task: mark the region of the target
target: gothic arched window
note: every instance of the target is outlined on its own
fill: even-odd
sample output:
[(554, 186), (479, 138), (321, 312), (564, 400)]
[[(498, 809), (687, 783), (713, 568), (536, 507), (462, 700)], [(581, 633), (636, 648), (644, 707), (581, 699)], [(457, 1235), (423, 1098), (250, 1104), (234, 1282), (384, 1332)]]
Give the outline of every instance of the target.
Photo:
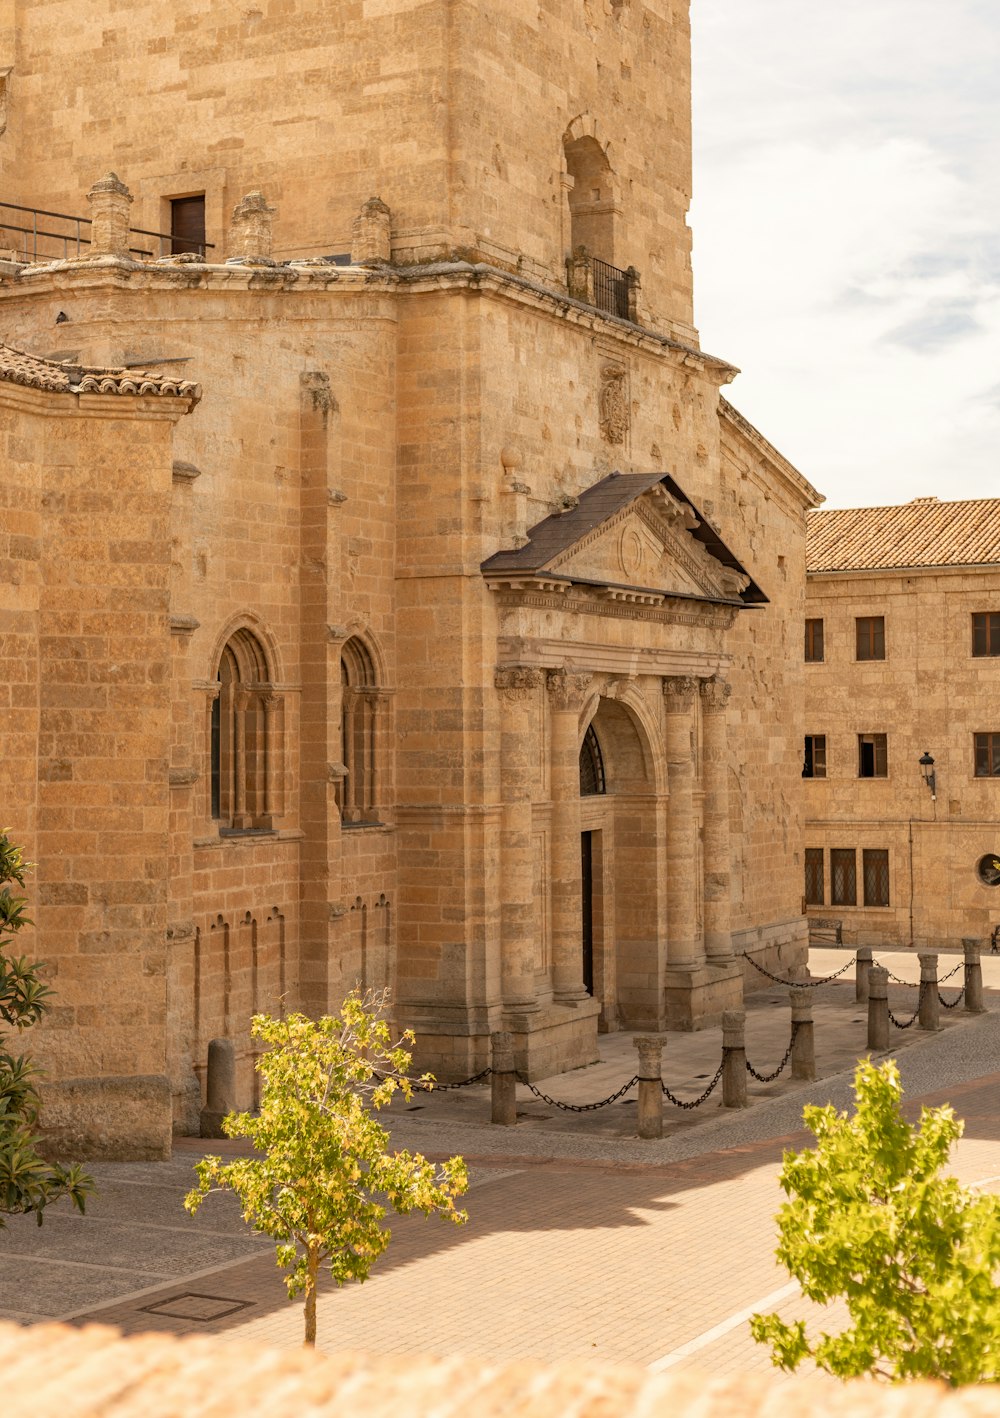
[(580, 793), (581, 797), (605, 794), (606, 790), (603, 759), (598, 739), (593, 727), (589, 725), (581, 747), (579, 763)]
[(341, 657), (342, 691), (342, 754), (346, 775), (343, 782), (342, 801), (342, 820), (345, 825), (374, 823), (378, 821), (377, 800), (377, 710), (379, 697), (377, 679), (371, 656), (362, 641), (353, 636), (344, 645)]
[(270, 670), (261, 644), (248, 629), (240, 629), (231, 637), (222, 651), (216, 676), (218, 689), (212, 701), (211, 732), (211, 812), (223, 831), (242, 831), (270, 829), (273, 818), (277, 759), (279, 750), (275, 712), (278, 703), (270, 681)]

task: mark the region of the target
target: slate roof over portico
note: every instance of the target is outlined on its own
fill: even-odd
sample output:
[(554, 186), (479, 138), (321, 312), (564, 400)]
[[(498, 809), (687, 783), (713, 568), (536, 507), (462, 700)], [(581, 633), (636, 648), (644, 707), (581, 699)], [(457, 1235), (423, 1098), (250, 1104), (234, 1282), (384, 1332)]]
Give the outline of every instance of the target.
[(659, 483), (680, 503), (688, 507), (698, 524), (688, 533), (722, 565), (748, 578), (748, 584), (738, 598), (745, 605), (766, 604), (768, 599), (746, 570), (672, 477), (661, 473), (625, 474), (615, 471), (582, 492), (574, 505), (565, 511), (552, 514), (528, 530), (526, 544), (519, 548), (497, 552), (480, 565), (484, 575), (503, 573), (535, 574), (547, 571), (551, 563), (566, 552), (578, 541), (636, 501)]

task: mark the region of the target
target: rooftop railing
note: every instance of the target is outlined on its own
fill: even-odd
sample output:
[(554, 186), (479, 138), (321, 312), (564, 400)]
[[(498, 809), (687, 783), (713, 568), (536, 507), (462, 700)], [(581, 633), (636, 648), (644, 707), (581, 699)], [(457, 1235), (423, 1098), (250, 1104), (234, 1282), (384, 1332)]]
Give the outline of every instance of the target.
[[(63, 259), (79, 258), (91, 244), (90, 232), (91, 218), (0, 202), (0, 248), (13, 249), (21, 261), (34, 263)], [(207, 251), (215, 249), (212, 243), (198, 243), (179, 239), (171, 235), (138, 228), (130, 228), (130, 238), (148, 238), (142, 245), (130, 245), (128, 249), (130, 255), (142, 260), (173, 254), (189, 252), (205, 257)]]

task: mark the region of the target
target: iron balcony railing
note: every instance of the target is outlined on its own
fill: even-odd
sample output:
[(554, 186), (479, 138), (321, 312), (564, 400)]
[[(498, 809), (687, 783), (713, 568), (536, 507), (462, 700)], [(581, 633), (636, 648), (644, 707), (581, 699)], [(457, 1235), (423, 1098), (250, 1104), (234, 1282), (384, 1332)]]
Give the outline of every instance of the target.
[(592, 258), (593, 286), (593, 303), (599, 309), (626, 320), (630, 318), (629, 285), (629, 276), (627, 272), (597, 258)]
[[(91, 243), (89, 232), (92, 222), (89, 218), (0, 202), (0, 248), (14, 249), (24, 262), (42, 262), (80, 256)], [(148, 238), (159, 245), (154, 248), (149, 241), (142, 245), (129, 245), (129, 254), (144, 259), (187, 251), (204, 257), (207, 251), (215, 249), (212, 243), (197, 243), (179, 240), (171, 235), (138, 228), (130, 228), (130, 237)]]

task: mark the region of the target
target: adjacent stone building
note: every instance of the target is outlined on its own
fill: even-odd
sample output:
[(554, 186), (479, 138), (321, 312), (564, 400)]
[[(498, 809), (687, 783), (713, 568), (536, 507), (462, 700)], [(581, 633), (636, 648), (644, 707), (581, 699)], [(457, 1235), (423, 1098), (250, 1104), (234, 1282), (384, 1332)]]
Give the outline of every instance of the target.
[[(120, 14), (19, 0), (7, 5), (4, 158), (8, 260), (0, 270), (0, 336), (18, 351), (0, 364), (0, 389), (31, 367), (45, 447), (72, 445), (72, 458), (37, 456), (12, 411), (6, 491), (34, 518), (59, 505), (41, 563), (12, 539), (4, 626), (13, 661), (63, 666), (57, 690), (29, 671), (7, 819), (38, 861), (39, 947), (57, 966), (60, 1011), (43, 1033), (53, 1099), (91, 1097), (78, 1125), (109, 1152), (133, 1145), (115, 1100), (170, 1092), (156, 1126), (197, 1127), (209, 1039), (237, 1041), (239, 1103), (255, 1097), (248, 1019), (258, 1009), (331, 1010), (354, 984), (391, 988), (399, 1020), (417, 1030), (419, 1064), (456, 1079), (485, 1066), (492, 1029), (513, 1031), (519, 1067), (536, 1076), (593, 1059), (598, 1029), (701, 1027), (741, 998), (744, 950), (773, 965), (803, 958), (800, 794), (805, 513), (818, 494), (719, 394), (737, 371), (701, 350), (692, 321), (688, 17), (686, 0), (575, 6), (362, 0), (335, 6), (133, 5)], [(141, 410), (123, 443), (135, 456), (103, 472), (125, 408)], [(100, 587), (111, 622), (93, 619), (82, 586)], [(80, 416), (91, 377), (110, 392)], [(88, 495), (63, 502), (69, 466)]]
[(808, 522), (808, 579), (805, 646), (807, 698), (804, 775), (806, 796), (805, 899), (810, 918), (840, 922), (845, 941), (860, 944), (960, 945), (963, 939), (1000, 940), (1000, 774), (1000, 499), (948, 502), (925, 496), (901, 506), (811, 512)]

